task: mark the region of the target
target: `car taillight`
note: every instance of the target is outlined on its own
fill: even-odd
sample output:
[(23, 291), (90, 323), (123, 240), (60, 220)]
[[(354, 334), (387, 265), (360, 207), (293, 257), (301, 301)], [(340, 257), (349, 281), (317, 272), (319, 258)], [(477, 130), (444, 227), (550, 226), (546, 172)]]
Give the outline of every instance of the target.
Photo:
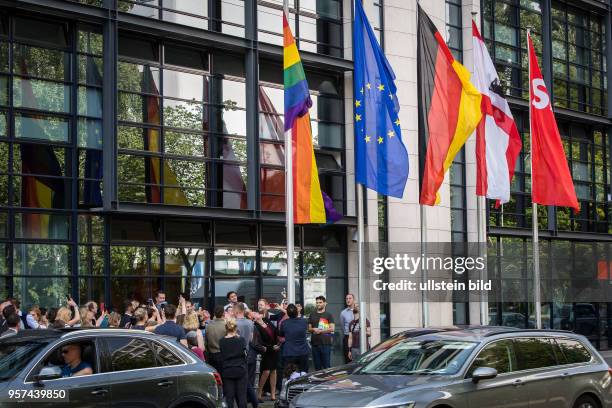
[(216, 383), (219, 388), (222, 388), (222, 380), (221, 376), (218, 372), (214, 372), (213, 374)]
[(608, 368), (610, 369), (608, 371), (610, 376), (612, 377), (612, 368)]

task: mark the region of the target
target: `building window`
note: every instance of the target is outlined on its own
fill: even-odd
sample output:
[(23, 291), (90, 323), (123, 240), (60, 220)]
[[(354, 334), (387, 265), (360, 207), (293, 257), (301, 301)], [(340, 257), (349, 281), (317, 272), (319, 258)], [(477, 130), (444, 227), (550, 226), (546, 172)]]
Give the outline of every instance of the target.
[[(529, 155), (530, 151), (529, 120), (528, 115), (524, 112), (514, 112), (513, 115), (518, 129), (522, 139), (522, 149), (516, 162), (514, 177), (510, 186), (511, 194), (510, 199), (508, 202), (497, 207), (494, 200), (488, 200), (489, 206), (490, 225), (518, 228), (531, 228), (532, 209), (531, 196), (531, 187), (530, 160)], [(546, 206), (538, 206), (538, 223), (540, 228), (547, 228), (548, 224), (548, 214)]]
[[(610, 210), (607, 200), (607, 195), (610, 190), (609, 169), (609, 144), (605, 129), (594, 126), (559, 121), (558, 125), (577, 196), (581, 207), (579, 214), (574, 214), (571, 209), (564, 207), (557, 207), (557, 228), (563, 230), (608, 233), (610, 227), (608, 217)], [(490, 225), (502, 227), (531, 228), (532, 209), (531, 201), (530, 148), (530, 142), (528, 130), (529, 123), (527, 113), (514, 112), (514, 117), (522, 137), (523, 148), (517, 160), (514, 177), (511, 186), (511, 197), (509, 202), (495, 209), (495, 202), (490, 201)], [(548, 212), (546, 206), (538, 206), (538, 226), (543, 229), (548, 229)]]
[[(119, 151), (118, 162), (119, 201), (201, 207), (246, 208), (246, 103), (243, 61), (240, 57), (205, 53), (197, 49), (122, 36), (119, 45), (120, 50), (118, 91), (119, 107), (118, 145)], [(213, 59), (216, 69), (210, 70)], [(163, 63), (160, 57), (163, 50)], [(232, 64), (232, 69), (225, 69)]]
[[(319, 1), (315, 0), (289, 0), (289, 24), (294, 35), (299, 49), (305, 51), (339, 57), (343, 56), (342, 0)], [(281, 45), (283, 44), (282, 27), (283, 0), (258, 0), (258, 37), (259, 41)]]
[[(119, 11), (148, 18), (159, 19), (178, 24), (225, 33), (232, 35), (244, 37), (245, 13), (244, 0), (119, 0), (117, 6)], [(96, 3), (101, 0), (92, 0)]]
[(446, 12), (447, 44), (454, 56), (458, 61), (462, 61), (462, 21), (461, 0), (446, 0)]
[[(450, 191), (451, 233), (452, 249), (455, 256), (463, 256), (465, 249), (463, 243), (467, 242), (467, 219), (465, 147), (462, 147), (454, 159), (450, 171)], [(446, 0), (446, 15), (447, 43), (455, 59), (461, 62), (463, 57), (462, 26), (462, 12), (460, 0)], [(458, 292), (453, 292), (453, 324), (469, 324), (469, 301)], [(467, 284), (467, 276), (457, 274), (454, 279)]]
[(465, 188), (465, 150), (462, 148), (456, 156), (450, 169), (450, 187), (451, 209), (451, 237), (453, 242), (463, 242), (467, 241), (467, 226), (466, 224), (467, 210)]
[(563, 3), (554, 2), (552, 10), (552, 44), (554, 87), (554, 102), (556, 106), (602, 115), (606, 114), (607, 99), (606, 86), (604, 27), (604, 17), (576, 9)]
[(532, 37), (537, 55), (540, 61), (542, 50), (541, 36), (542, 28), (541, 9), (539, 0), (518, 2), (510, 0), (484, 0), (482, 12), (483, 20), (483, 34), (500, 78), (500, 82), (506, 94), (527, 99), (529, 90), (528, 85), (528, 78), (526, 29), (532, 26)]
[[(3, 259), (0, 269), (2, 294), (11, 292), (25, 304), (56, 304), (62, 301), (72, 286), (72, 277), (78, 264), (74, 235), (77, 209), (102, 206), (102, 138), (101, 134), (103, 65), (101, 32), (98, 28), (47, 19), (0, 14), (0, 162), (0, 236)], [(8, 208), (12, 209), (9, 223)]]
[[(313, 103), (310, 113), (313, 142), (321, 189), (332, 199), (335, 209), (342, 214), (345, 213), (345, 187), (344, 129), (343, 76), (329, 73), (305, 71)], [(285, 211), (284, 153), (283, 90), (282, 85), (281, 66), (263, 61), (260, 64), (259, 111), (260, 170), (261, 210), (266, 211)]]
[[(541, 281), (542, 311), (542, 322), (545, 329), (571, 330), (587, 336), (596, 347), (608, 348), (605, 344), (610, 344), (609, 325), (609, 303), (599, 303), (606, 298), (606, 288), (611, 280), (610, 269), (610, 244), (602, 241), (574, 241), (559, 239), (542, 239), (539, 244)], [(526, 328), (534, 328), (535, 312), (532, 299), (533, 277), (533, 242), (529, 239), (504, 235), (489, 236), (488, 255), (488, 275), (494, 286), (489, 295), (489, 324)]]
[(560, 123), (559, 128), (580, 206), (580, 213), (574, 214), (569, 208), (557, 207), (557, 227), (561, 230), (566, 230), (605, 233), (609, 232), (609, 225), (608, 216), (610, 209), (607, 194), (610, 190), (609, 171), (609, 142), (604, 129), (591, 127), (578, 124)]

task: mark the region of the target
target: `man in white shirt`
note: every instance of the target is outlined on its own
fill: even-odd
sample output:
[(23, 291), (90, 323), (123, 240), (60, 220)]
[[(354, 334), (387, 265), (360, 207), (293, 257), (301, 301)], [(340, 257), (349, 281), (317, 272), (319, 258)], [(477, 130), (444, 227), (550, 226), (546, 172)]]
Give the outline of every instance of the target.
[(342, 327), (343, 335), (343, 353), (345, 364), (350, 362), (349, 355), (348, 357), (349, 352), (348, 341), (350, 333), (349, 326), (350, 323), (353, 319), (353, 310), (355, 306), (355, 298), (352, 293), (348, 293), (345, 298), (347, 308), (343, 309), (340, 315), (340, 322)]

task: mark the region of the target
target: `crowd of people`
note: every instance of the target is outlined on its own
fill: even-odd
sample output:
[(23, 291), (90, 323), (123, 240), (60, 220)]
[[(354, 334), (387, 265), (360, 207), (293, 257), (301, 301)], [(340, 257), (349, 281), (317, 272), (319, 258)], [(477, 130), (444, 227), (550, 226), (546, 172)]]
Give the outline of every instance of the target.
[[(179, 295), (177, 305), (167, 302), (165, 292), (160, 291), (145, 303), (132, 299), (126, 300), (121, 311), (111, 311), (91, 300), (80, 306), (68, 295), (65, 306), (45, 309), (35, 305), (23, 312), (18, 298), (10, 298), (0, 303), (0, 339), (14, 335), (23, 329), (60, 329), (72, 327), (91, 328), (115, 328), (150, 331), (156, 334), (174, 337), (186, 347), (221, 373), (225, 398), (229, 406), (247, 407), (249, 403), (255, 408), (264, 400), (264, 391), (274, 401), (283, 381), (309, 372), (309, 357), (312, 356), (314, 370), (330, 368), (335, 329), (334, 315), (328, 311), (325, 296), (316, 297), (316, 306), (306, 319), (300, 304), (290, 304), (284, 299), (279, 305), (261, 297), (252, 310), (234, 290), (227, 294), (227, 304), (215, 306), (212, 317), (208, 311), (194, 305), (187, 295)], [(346, 307), (340, 315), (344, 361), (348, 362), (360, 356), (359, 330), (359, 311), (356, 306), (354, 294), (346, 294)], [(65, 364), (62, 370), (64, 376), (90, 375), (93, 371), (78, 355), (80, 350), (76, 348), (62, 352)], [(369, 320), (366, 325), (367, 338), (371, 335)]]

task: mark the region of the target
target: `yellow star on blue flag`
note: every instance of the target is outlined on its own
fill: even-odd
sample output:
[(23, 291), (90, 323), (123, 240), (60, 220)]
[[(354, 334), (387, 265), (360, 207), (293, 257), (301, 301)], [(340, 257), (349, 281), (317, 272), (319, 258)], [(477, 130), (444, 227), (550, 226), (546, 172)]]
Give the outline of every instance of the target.
[[(381, 194), (401, 198), (407, 181), (409, 164), (407, 150), (402, 141), (398, 118), (399, 104), (396, 95), (397, 89), (394, 83), (395, 75), (380, 46), (368, 21), (360, 1), (355, 1), (354, 37), (354, 90), (361, 90), (359, 101), (355, 98), (355, 113), (361, 119), (355, 122), (355, 155), (356, 181)], [(363, 92), (363, 88), (370, 90), (373, 84), (378, 91)], [(364, 132), (367, 135), (377, 135), (376, 142), (368, 136), (363, 137)]]

